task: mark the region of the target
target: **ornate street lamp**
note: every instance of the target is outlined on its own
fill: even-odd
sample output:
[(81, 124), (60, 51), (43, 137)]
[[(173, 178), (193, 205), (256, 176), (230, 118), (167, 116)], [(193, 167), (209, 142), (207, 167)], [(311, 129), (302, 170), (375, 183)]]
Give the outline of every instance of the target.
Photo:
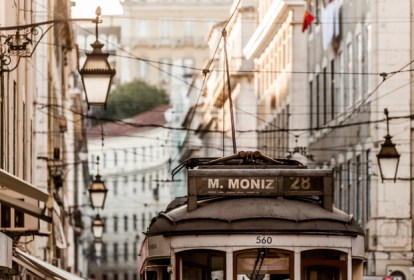
[(113, 78), (116, 71), (112, 69), (108, 61), (109, 53), (103, 53), (102, 49), (104, 45), (98, 40), (98, 23), (102, 22), (99, 18), (101, 11), (99, 6), (96, 11), (96, 19), (93, 21), (96, 25), (96, 41), (91, 45), (94, 50), (90, 53), (86, 53), (87, 58), (83, 66), (79, 71), (82, 78), (83, 87), (85, 92), (88, 109), (91, 105), (96, 106), (102, 106), (106, 107), (108, 95), (111, 88)]
[[(83, 67), (79, 70), (86, 95), (86, 100), (89, 108), (91, 105), (106, 106), (107, 97), (110, 90), (113, 78), (115, 74), (115, 70), (111, 68), (108, 59), (109, 53), (102, 53), (103, 44), (98, 41), (98, 24), (102, 22), (100, 18), (101, 12), (101, 7), (96, 8), (96, 19), (59, 19), (17, 26), (0, 26), (0, 32), (7, 32), (14, 31), (10, 34), (0, 34), (0, 77), (5, 73), (13, 71), (17, 68), (21, 58), (31, 57), (42, 39), (55, 24), (59, 24), (72, 22), (91, 21), (96, 24), (96, 41), (91, 45), (93, 49), (91, 53), (86, 54), (87, 57)], [(44, 30), (41, 26), (49, 26)], [(4, 88), (0, 88), (1, 92)]]
[(378, 163), (380, 171), (382, 181), (387, 180), (392, 180), (396, 181), (396, 179), (398, 168), (400, 156), (395, 147), (395, 145), (391, 140), (392, 136), (390, 136), (389, 131), (389, 122), (388, 111), (386, 107), (383, 112), (386, 116), (387, 130), (387, 134), (388, 135), (384, 136), (385, 140), (383, 144), (381, 144), (381, 148), (377, 156)]
[(102, 239), (104, 227), (104, 223), (98, 213), (93, 221), (92, 226), (92, 232), (95, 240)]
[(88, 190), (89, 192), (91, 204), (93, 209), (98, 208), (103, 209), (108, 189), (105, 186), (104, 181), (101, 180), (101, 176), (99, 174), (99, 157), (97, 157), (97, 161), (98, 169), (97, 174), (91, 184)]
[(93, 209), (98, 208), (103, 209), (106, 197), (107, 191), (108, 191), (105, 186), (104, 181), (101, 180), (101, 175), (97, 174), (90, 187), (88, 190), (90, 195), (91, 204)]

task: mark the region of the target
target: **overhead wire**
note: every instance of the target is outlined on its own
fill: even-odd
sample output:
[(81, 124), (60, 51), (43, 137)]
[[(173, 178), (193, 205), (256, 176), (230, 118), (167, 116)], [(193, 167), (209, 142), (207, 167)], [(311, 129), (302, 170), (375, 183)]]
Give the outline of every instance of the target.
[[(367, 95), (368, 97), (364, 99), (364, 100), (358, 107), (362, 106), (369, 96), (371, 96), (381, 85), (385, 80), (385, 78), (371, 93)], [(355, 75), (353, 74), (371, 75), (376, 75), (379, 73), (338, 73), (341, 74), (350, 74)], [(395, 75), (398, 72), (402, 72), (405, 67), (412, 63), (411, 61), (410, 63), (405, 66), (399, 70), (394, 72), (390, 72), (389, 74), (391, 75)], [(308, 71), (304, 72), (295, 72), (298, 73), (312, 73)], [(333, 126), (333, 128), (338, 127), (340, 126)], [(197, 69), (193, 67), (192, 69), (194, 70)], [(412, 71), (411, 69), (409, 70), (404, 70), (407, 71)], [(226, 25), (227, 25), (229, 21), (227, 21)], [(233, 15), (235, 11), (234, 9), (233, 13)], [(181, 66), (173, 65), (179, 67)], [(305, 130), (300, 130), (303, 131), (307, 131)], [(135, 59), (139, 59), (141, 58), (137, 58)], [(256, 72), (258, 71), (254, 71), (252, 72)], [(357, 108), (353, 109), (356, 110), (356, 109)], [(213, 70), (216, 71), (218, 70)], [(199, 68), (198, 70), (200, 70)], [(221, 71), (223, 71), (222, 69)]]

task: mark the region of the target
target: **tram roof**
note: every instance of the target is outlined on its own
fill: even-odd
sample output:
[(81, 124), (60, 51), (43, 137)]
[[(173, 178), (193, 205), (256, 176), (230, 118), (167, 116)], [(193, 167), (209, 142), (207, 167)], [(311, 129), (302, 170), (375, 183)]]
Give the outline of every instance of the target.
[(308, 234), (349, 235), (353, 236), (364, 234), (362, 229), (357, 223), (352, 216), (336, 208), (330, 211), (322, 207), (316, 202), (309, 199), (297, 197), (292, 198), (284, 197), (212, 197), (200, 199), (196, 210), (188, 211), (186, 196), (173, 200), (166, 210), (153, 219), (147, 233), (148, 236), (161, 235), (228, 234), (256, 233), (287, 234)]

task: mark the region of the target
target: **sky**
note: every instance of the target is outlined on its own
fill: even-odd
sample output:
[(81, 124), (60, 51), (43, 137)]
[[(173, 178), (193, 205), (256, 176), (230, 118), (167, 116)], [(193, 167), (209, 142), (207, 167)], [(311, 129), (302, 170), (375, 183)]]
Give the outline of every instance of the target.
[(72, 18), (91, 18), (95, 17), (95, 11), (98, 6), (101, 6), (102, 15), (119, 15), (123, 13), (122, 5), (119, 3), (123, 1), (121, 0), (76, 0), (76, 5), (72, 9)]

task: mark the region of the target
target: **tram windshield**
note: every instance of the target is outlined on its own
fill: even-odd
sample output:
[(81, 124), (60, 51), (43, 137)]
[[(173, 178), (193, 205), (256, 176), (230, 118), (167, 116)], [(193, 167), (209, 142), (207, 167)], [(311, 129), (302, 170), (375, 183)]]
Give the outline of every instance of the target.
[(257, 248), (259, 249), (248, 250), (240, 252), (236, 254), (236, 266), (237, 280), (278, 280), (291, 279), (291, 255), (288, 253), (265, 248)]
[(177, 254), (180, 262), (180, 271), (181, 277), (178, 279), (187, 280), (202, 280), (206, 279), (217, 280), (223, 280), (224, 278), (225, 256), (224, 252), (205, 250), (190, 250), (192, 251), (187, 251)]

